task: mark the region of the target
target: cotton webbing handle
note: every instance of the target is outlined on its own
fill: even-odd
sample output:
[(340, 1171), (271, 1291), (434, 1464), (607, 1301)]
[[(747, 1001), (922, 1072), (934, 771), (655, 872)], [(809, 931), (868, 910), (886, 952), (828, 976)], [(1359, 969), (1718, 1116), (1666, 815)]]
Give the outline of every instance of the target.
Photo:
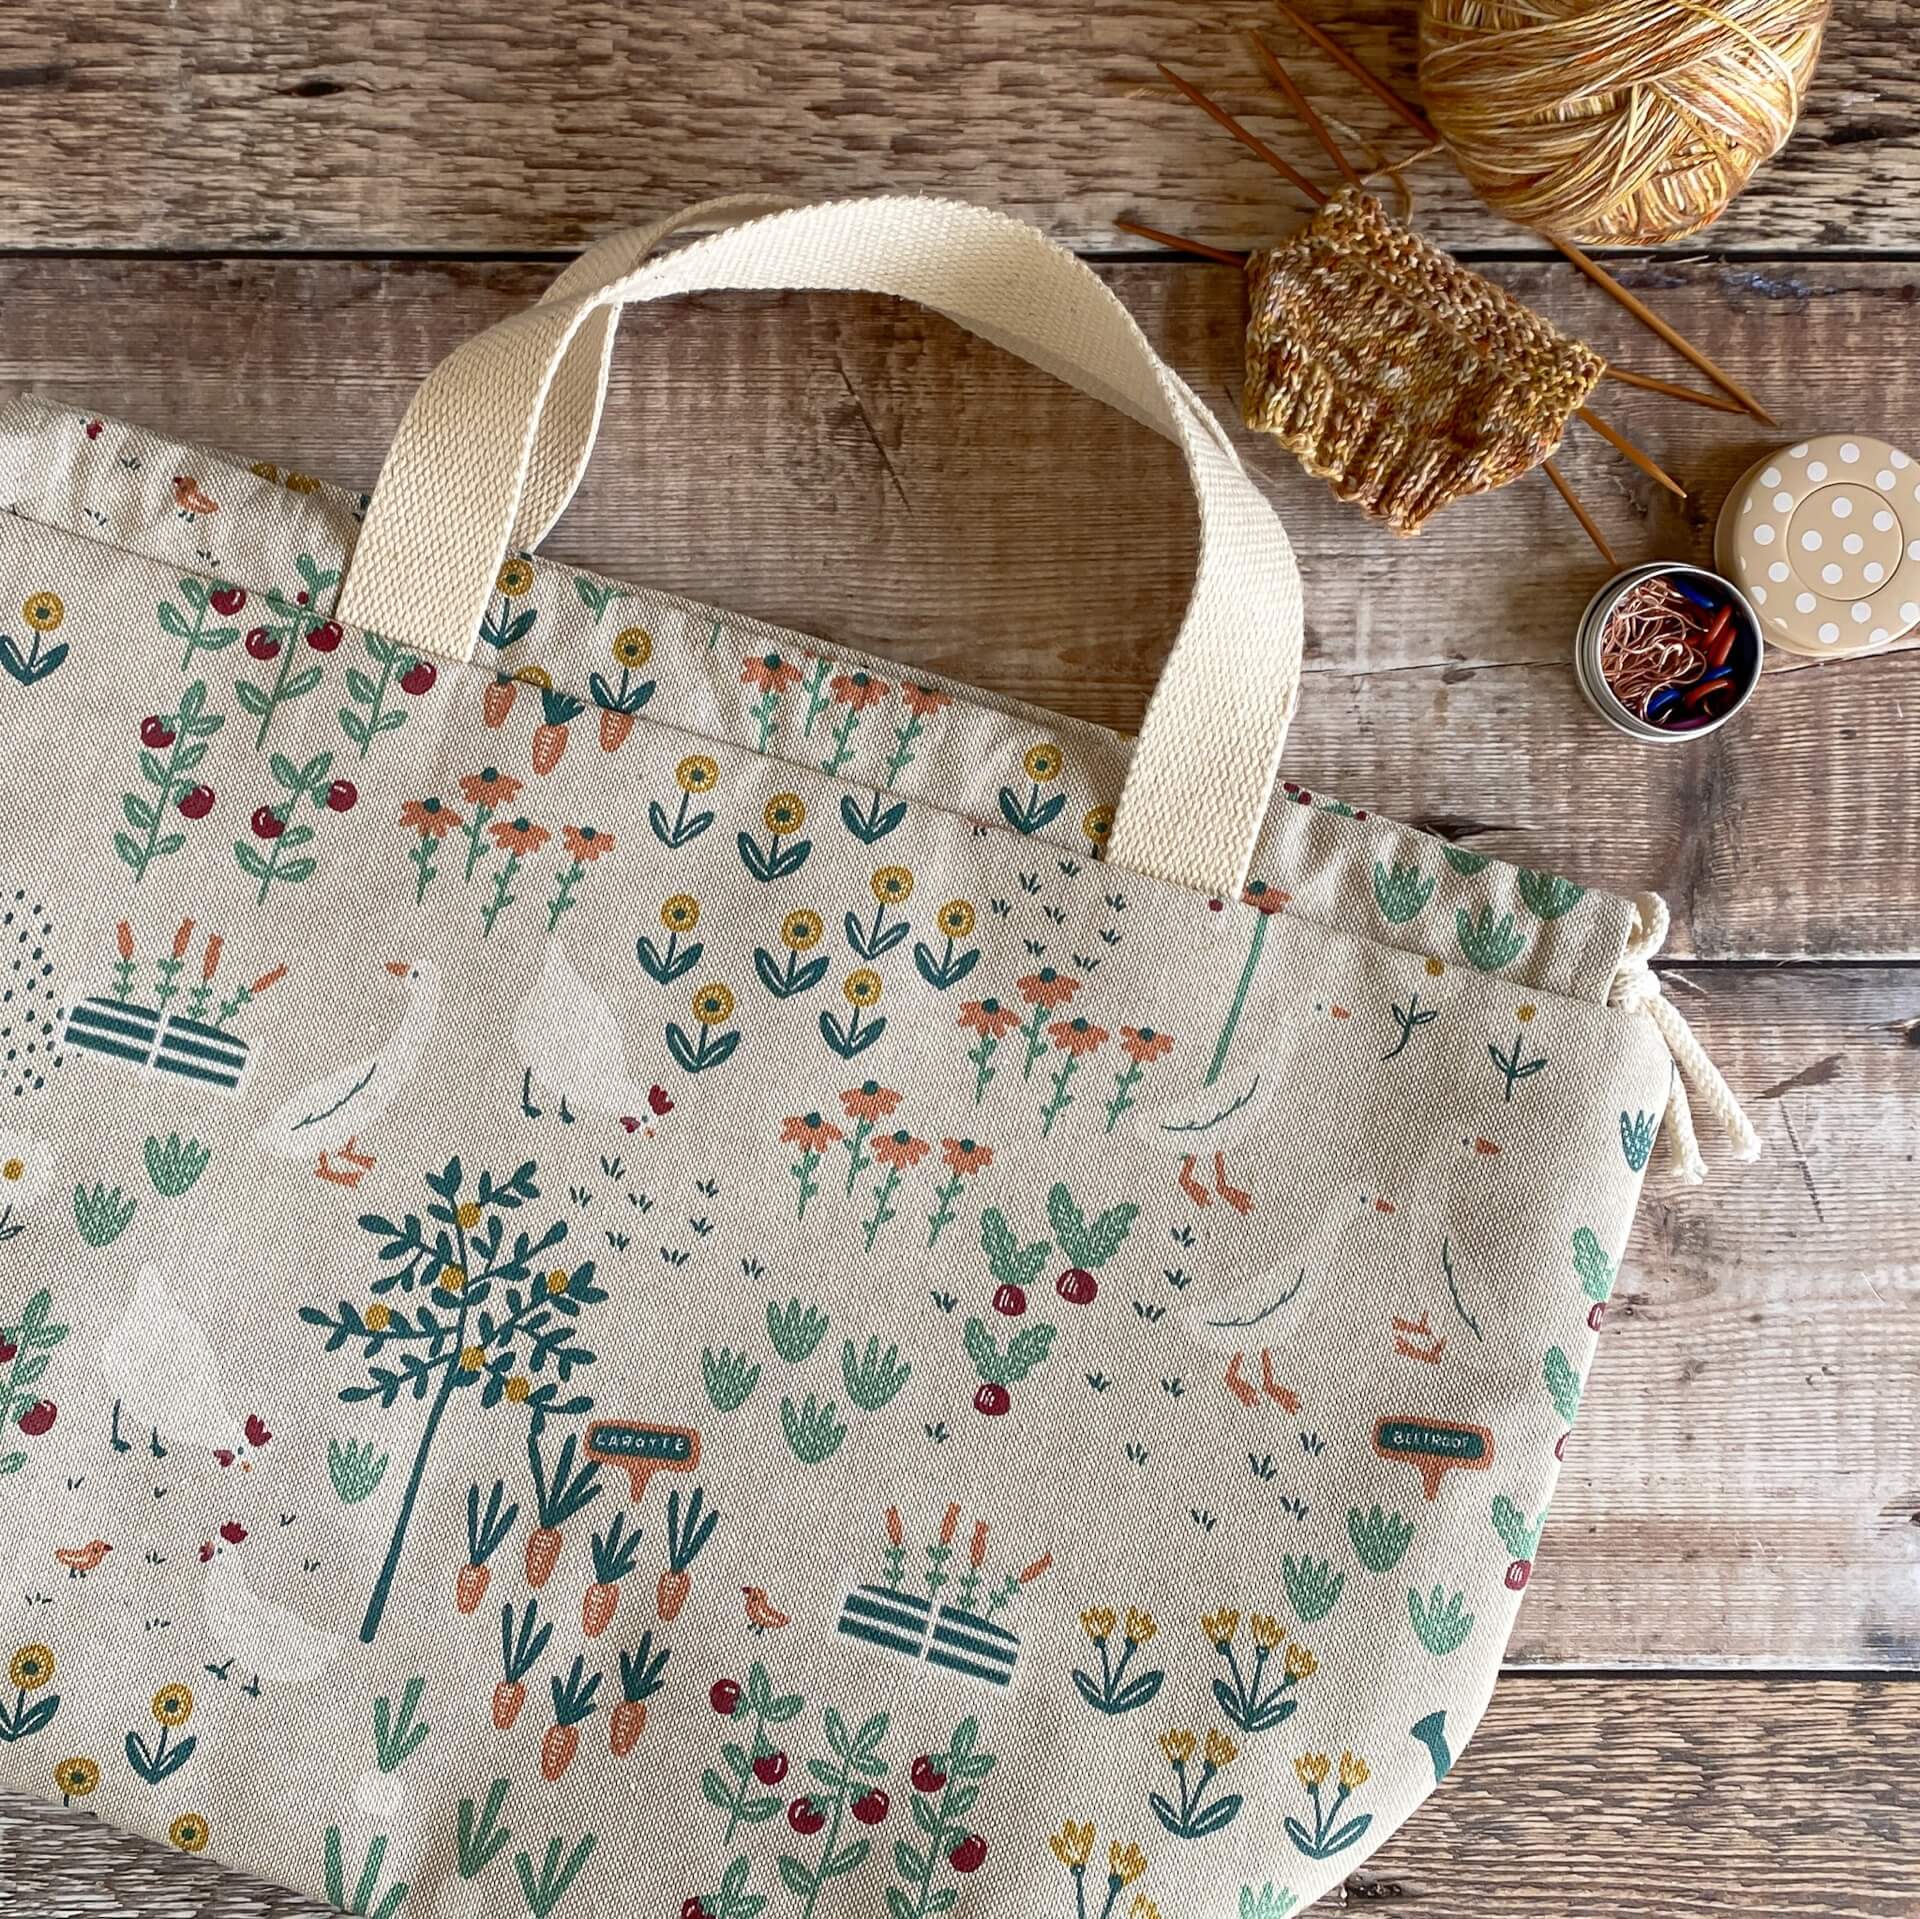
[[(572, 491), (598, 419), (611, 317), (624, 303), (723, 289), (851, 289), (913, 299), (1152, 426), (1182, 447), (1200, 512), (1199, 567), (1186, 615), (1146, 715), (1116, 810), (1107, 856), (1115, 865), (1198, 890), (1231, 894), (1240, 889), (1268, 803), (1301, 672), (1302, 612), (1298, 575), (1279, 519), (1241, 469), (1216, 421), (1153, 352), (1129, 313), (1087, 266), (1028, 226), (957, 201), (882, 198), (812, 206), (748, 220), (591, 287), (553, 294), (461, 345), (422, 382), (390, 449), (337, 605), (341, 617), (419, 651), (470, 658), (495, 576), (516, 528), (544, 531)], [(616, 241), (578, 262), (583, 277), (621, 263)]]

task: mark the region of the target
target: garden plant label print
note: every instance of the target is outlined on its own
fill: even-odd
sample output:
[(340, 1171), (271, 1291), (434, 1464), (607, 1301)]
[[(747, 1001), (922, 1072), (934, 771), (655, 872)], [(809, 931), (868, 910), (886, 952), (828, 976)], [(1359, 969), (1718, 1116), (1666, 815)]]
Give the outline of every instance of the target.
[(1283, 1919), (1340, 1882), (1461, 1759), (1528, 1580), (1672, 1070), (1651, 1024), (1607, 1004), (1633, 916), (1626, 903), (1414, 833), (1294, 784), (1279, 788), (1243, 895), (1214, 899), (1118, 871), (1103, 858), (1128, 751), (1118, 738), (657, 593), (517, 556), (500, 568), (471, 666), (418, 657), (333, 617), (359, 502), (300, 473), (241, 463), (92, 416), (16, 404), (0, 427), (0, 1359), (0, 1780), (378, 1919), (578, 1919), (640, 1911), (703, 1919)]

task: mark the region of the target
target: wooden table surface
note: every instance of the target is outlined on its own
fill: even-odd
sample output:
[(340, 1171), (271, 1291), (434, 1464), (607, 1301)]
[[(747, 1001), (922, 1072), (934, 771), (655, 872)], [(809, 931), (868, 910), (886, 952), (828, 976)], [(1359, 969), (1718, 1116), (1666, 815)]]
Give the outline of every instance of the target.
[[(1309, 589), (1308, 674), (1288, 772), (1491, 853), (1672, 902), (1669, 987), (1749, 1106), (1768, 1156), (1691, 1191), (1650, 1184), (1505, 1680), (1471, 1752), (1445, 1790), (1348, 1884), (1346, 1899), (1440, 1919), (1920, 1914), (1920, 690), (1913, 651), (1818, 665), (1779, 657), (1740, 723), (1685, 749), (1645, 750), (1603, 727), (1580, 702), (1568, 665), (1573, 620), (1603, 571), (1541, 476), (1447, 512), (1407, 544), (1336, 503), (1274, 444), (1241, 438), (1287, 521)], [(1241, 287), (1233, 272), (1137, 249), (1110, 229), (1116, 212), (1235, 246), (1291, 227), (1295, 198), (1150, 76), (1157, 54), (1241, 110), (1297, 165), (1317, 156), (1264, 91), (1238, 28), (1263, 25), (1358, 146), (1404, 154), (1394, 123), (1256, 4), (1201, 10), (1170, 0), (951, 6), (556, 1), (540, 13), (470, 0), (24, 1), (0, 29), (0, 381), (368, 486), (414, 382), (464, 335), (534, 297), (561, 257), (604, 230), (718, 190), (938, 190), (1005, 206), (1093, 254), (1160, 348), (1229, 419), (1237, 416)], [(1137, 723), (1191, 578), (1191, 512), (1171, 449), (942, 323), (877, 300), (764, 296), (688, 301), (628, 318), (599, 459), (553, 550), (1125, 728)], [(1920, 0), (1843, 0), (1799, 135), (1703, 243), (1617, 264), (1620, 275), (1769, 401), (1786, 430), (1607, 388), (1604, 410), (1691, 489), (1683, 505), (1578, 430), (1560, 457), (1623, 559), (1707, 554), (1716, 506), (1752, 457), (1807, 430), (1868, 430), (1920, 450), (1920, 140), (1911, 103)], [(313, 1909), (59, 1812), (0, 1796), (0, 1912), (180, 1919)], [(1687, 370), (1533, 238), (1492, 221), (1434, 161), (1412, 175), (1422, 226), (1619, 361), (1673, 377)], [(1316, 10), (1372, 63), (1412, 87), (1408, 0), (1320, 0)]]

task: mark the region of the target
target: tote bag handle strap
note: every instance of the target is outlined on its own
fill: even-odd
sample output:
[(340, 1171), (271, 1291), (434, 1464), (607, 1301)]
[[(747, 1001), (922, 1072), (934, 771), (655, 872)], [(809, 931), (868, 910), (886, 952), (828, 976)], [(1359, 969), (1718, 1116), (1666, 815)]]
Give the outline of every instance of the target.
[[(1183, 449), (1199, 506), (1199, 565), (1189, 605), (1139, 734), (1116, 810), (1107, 856), (1114, 865), (1197, 890), (1232, 895), (1241, 889), (1266, 810), (1300, 679), (1303, 611), (1297, 570), (1278, 518), (1241, 468), (1217, 422), (1154, 353), (1129, 313), (1087, 266), (1028, 226), (962, 202), (881, 197), (813, 206), (748, 220), (590, 288), (560, 292), (462, 344), (421, 383), (389, 451), (337, 604), (338, 616), (415, 650), (467, 660), (515, 527), (543, 528), (572, 491), (598, 414), (603, 316), (630, 302), (724, 289), (845, 289), (885, 293), (917, 301), (1155, 428)], [(555, 386), (563, 410), (545, 430), (537, 501), (526, 499)], [(589, 343), (562, 379), (584, 329)]]

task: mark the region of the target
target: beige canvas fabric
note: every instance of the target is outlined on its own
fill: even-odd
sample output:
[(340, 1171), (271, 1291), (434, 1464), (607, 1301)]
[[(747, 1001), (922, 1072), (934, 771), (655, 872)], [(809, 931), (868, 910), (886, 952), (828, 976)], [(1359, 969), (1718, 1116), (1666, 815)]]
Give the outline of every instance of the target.
[[(1218, 764), (1176, 687), (1140, 744), (754, 621), (540, 558), (493, 552), (473, 615), (466, 499), (503, 548), (533, 473), (555, 513), (592, 439), (605, 314), (582, 272), (562, 295), (513, 420), (422, 400), (374, 501), (117, 422), (21, 400), (0, 422), (0, 1502), (0, 1780), (383, 1919), (675, 1911), (717, 1919), (1280, 1917), (1334, 1885), (1400, 1824), (1458, 1758), (1494, 1682), (1679, 1057), (1723, 1118), (1734, 1111), (1649, 971), (1661, 914), (1443, 844), (1289, 780), (1197, 856), (1243, 867), (1217, 891), (1149, 870), (1165, 821), (1204, 819)], [(1285, 722), (1292, 566), (1191, 397), (1083, 285), (1046, 267), (1059, 320), (973, 318), (1070, 366), (1098, 336), (1125, 366), (1101, 378), (1186, 447), (1215, 554), (1176, 652), (1214, 673), (1226, 635), (1263, 649), (1252, 730)], [(741, 283), (722, 236), (672, 256), (676, 285)], [(1151, 740), (1186, 738), (1180, 792), (1137, 780)], [(907, 225), (937, 267), (920, 213), (835, 211), (842, 236)], [(512, 449), (453, 472), (449, 420)], [(628, 243), (601, 255), (628, 298), (638, 272)], [(1256, 608), (1219, 596), (1251, 576), (1280, 584)], [(552, 381), (574, 396), (549, 428), (533, 403)]]

